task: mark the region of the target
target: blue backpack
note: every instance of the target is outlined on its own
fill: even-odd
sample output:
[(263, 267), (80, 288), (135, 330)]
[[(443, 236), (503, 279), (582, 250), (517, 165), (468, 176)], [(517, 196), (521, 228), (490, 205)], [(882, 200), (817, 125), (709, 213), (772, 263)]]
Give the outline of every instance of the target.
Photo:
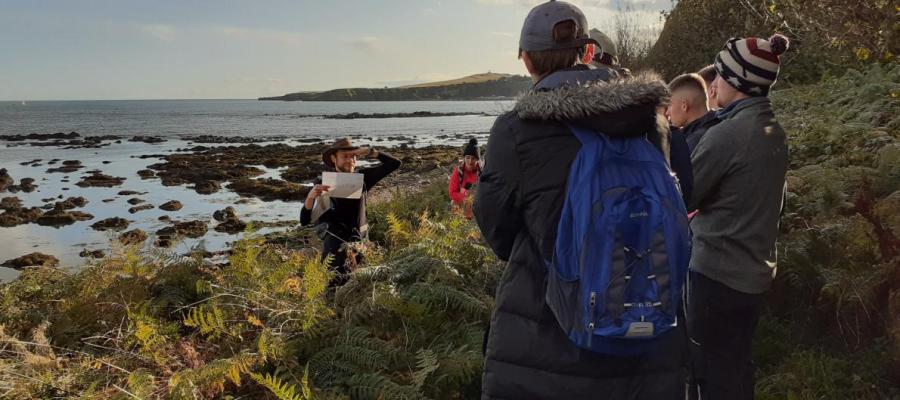
[(622, 356), (643, 354), (654, 349), (659, 337), (677, 326), (677, 315), (690, 257), (690, 237), (686, 210), (676, 182), (662, 154), (645, 138), (610, 139), (605, 135), (574, 126), (569, 126), (582, 145), (570, 169), (564, 206), (561, 214), (553, 257), (548, 266), (546, 301), (569, 338), (579, 347), (600, 353)]

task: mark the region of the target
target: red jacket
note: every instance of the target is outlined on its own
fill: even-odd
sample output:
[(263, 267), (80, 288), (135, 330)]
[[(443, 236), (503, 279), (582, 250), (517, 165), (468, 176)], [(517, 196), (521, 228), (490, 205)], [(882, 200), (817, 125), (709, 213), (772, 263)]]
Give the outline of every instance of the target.
[[(450, 176), (448, 189), (451, 200), (458, 205), (462, 205), (466, 197), (468, 191), (465, 188), (467, 184), (471, 184), (474, 187), (478, 182), (480, 174), (480, 166), (474, 171), (465, 171), (463, 166), (461, 165), (454, 168)], [(463, 179), (460, 183), (459, 174), (460, 168), (464, 170)]]

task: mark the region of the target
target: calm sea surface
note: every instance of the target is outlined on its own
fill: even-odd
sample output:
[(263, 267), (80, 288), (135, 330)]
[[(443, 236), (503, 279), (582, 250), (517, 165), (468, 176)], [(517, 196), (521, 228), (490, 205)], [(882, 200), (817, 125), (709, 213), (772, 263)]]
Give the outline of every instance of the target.
[[(202, 240), (208, 250), (221, 250), (241, 236), (213, 232), (212, 212), (233, 205), (242, 219), (271, 221), (297, 218), (299, 204), (280, 201), (264, 202), (254, 198), (249, 204), (232, 204), (241, 197), (224, 189), (213, 195), (200, 195), (185, 187), (163, 187), (158, 179), (141, 180), (135, 172), (160, 160), (135, 158), (145, 154), (164, 154), (189, 146), (184, 136), (207, 135), (265, 137), (285, 137), (290, 145), (296, 139), (318, 138), (328, 140), (344, 136), (360, 136), (363, 144), (381, 139), (377, 144), (383, 146), (399, 142), (394, 140), (382, 141), (389, 136), (415, 139), (417, 145), (438, 144), (461, 145), (469, 135), (484, 138), (496, 116), (513, 106), (509, 101), (425, 102), (286, 102), (243, 100), (150, 100), (146, 101), (80, 101), (0, 102), (0, 135), (66, 132), (78, 131), (82, 136), (101, 135), (133, 136), (138, 135), (162, 136), (169, 140), (158, 145), (127, 141), (96, 149), (62, 149), (58, 147), (37, 147), (0, 140), (0, 168), (6, 168), (16, 181), (26, 177), (35, 178), (38, 189), (32, 193), (0, 193), (0, 197), (17, 195), (26, 207), (43, 205), (42, 198), (84, 196), (90, 203), (77, 210), (93, 214), (95, 219), (57, 228), (29, 224), (0, 229), (0, 262), (33, 252), (51, 254), (60, 259), (64, 267), (77, 268), (85, 262), (78, 254), (83, 249), (110, 249), (111, 234), (91, 230), (90, 225), (101, 219), (118, 216), (131, 220), (129, 229), (140, 228), (151, 234), (167, 224), (156, 219), (167, 214), (174, 220), (210, 220), (210, 231)], [(488, 116), (473, 115), (469, 116), (338, 120), (324, 119), (321, 115), (357, 113), (407, 113), (416, 111), (488, 113)], [(185, 207), (176, 213), (155, 209), (129, 215), (127, 200), (134, 196), (117, 196), (122, 189), (148, 193), (139, 197), (156, 206), (170, 200), (180, 200)], [(123, 185), (112, 188), (81, 188), (74, 185), (88, 171), (96, 169), (127, 179)], [(46, 173), (47, 165), (36, 167), (19, 163), (36, 159), (80, 160), (86, 167), (72, 174)], [(183, 253), (201, 240), (184, 240), (172, 250)], [(0, 267), (0, 281), (12, 279), (17, 272)], [(267, 172), (266, 177), (278, 178), (279, 170), (258, 166)]]

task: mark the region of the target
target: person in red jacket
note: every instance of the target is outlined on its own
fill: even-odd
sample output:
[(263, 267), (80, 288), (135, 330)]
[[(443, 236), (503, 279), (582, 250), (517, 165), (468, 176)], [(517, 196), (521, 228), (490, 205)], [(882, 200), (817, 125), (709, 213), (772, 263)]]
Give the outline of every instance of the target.
[(472, 138), (464, 148), (462, 163), (454, 168), (450, 176), (448, 189), (452, 204), (451, 205), (454, 212), (463, 213), (469, 219), (473, 218), (472, 207), (472, 200), (481, 172), (480, 157), (477, 139)]

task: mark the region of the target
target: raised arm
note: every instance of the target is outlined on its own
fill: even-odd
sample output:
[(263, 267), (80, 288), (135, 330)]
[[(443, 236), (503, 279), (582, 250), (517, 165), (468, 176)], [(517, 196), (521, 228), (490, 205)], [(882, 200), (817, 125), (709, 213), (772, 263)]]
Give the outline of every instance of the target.
[(360, 171), (364, 176), (364, 182), (366, 190), (370, 189), (391, 173), (398, 169), (402, 163), (401, 161), (386, 153), (380, 151), (372, 150), (377, 153), (376, 157), (380, 161), (380, 165)]

